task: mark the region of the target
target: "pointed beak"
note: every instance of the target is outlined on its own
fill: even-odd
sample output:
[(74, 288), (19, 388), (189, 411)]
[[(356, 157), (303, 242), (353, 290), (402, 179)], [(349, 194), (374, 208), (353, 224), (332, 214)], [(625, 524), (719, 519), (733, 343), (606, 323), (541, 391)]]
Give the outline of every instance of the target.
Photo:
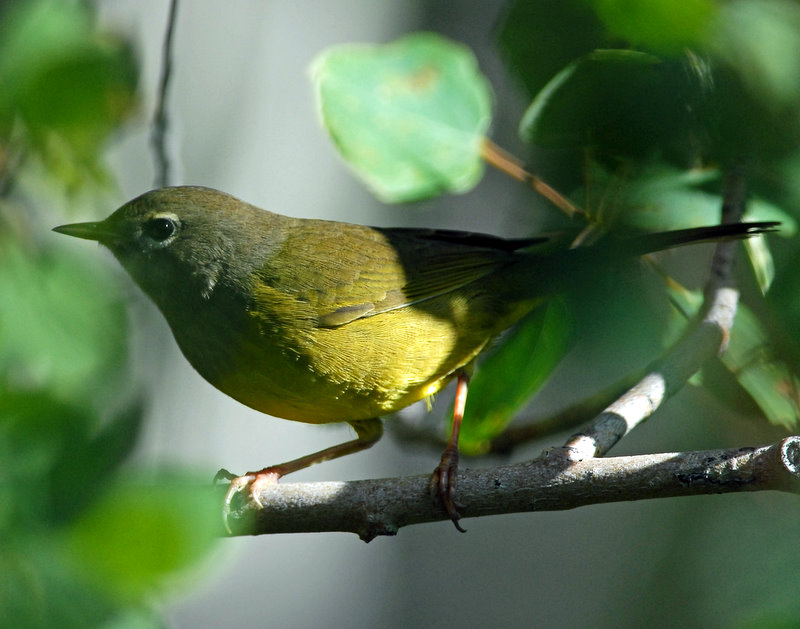
[(67, 224), (53, 228), (53, 231), (75, 237), (84, 239), (97, 241), (101, 243), (105, 243), (112, 239), (115, 235), (104, 220), (101, 222), (91, 222)]

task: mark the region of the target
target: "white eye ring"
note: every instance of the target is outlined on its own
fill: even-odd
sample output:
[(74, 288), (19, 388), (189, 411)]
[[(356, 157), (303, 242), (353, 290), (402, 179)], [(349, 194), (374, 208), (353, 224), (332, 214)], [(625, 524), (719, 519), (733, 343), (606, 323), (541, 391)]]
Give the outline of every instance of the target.
[(150, 217), (146, 220), (142, 227), (143, 234), (156, 243), (163, 243), (171, 239), (177, 231), (179, 226), (179, 220), (173, 215), (165, 214), (161, 214)]

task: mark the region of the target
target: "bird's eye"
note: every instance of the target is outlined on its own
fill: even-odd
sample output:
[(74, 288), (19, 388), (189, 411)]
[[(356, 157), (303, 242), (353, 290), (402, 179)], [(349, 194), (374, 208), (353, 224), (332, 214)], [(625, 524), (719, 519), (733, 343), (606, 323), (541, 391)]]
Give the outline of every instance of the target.
[(152, 239), (159, 242), (165, 241), (173, 235), (177, 228), (176, 221), (171, 218), (162, 216), (149, 219), (144, 225), (143, 230), (146, 235)]

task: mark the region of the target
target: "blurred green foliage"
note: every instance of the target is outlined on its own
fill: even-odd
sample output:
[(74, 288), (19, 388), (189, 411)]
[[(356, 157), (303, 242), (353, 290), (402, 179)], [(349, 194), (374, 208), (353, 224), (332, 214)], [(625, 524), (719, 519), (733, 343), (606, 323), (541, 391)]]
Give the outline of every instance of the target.
[(194, 563), (206, 552), (219, 529), (217, 503), (207, 485), (198, 491), (198, 479), (183, 474), (161, 473), (146, 479), (123, 466), (136, 443), (143, 415), (128, 368), (126, 310), (107, 270), (91, 264), (73, 248), (55, 248), (47, 235), (60, 216), (43, 208), (44, 189), (87, 195), (109, 180), (101, 158), (109, 138), (135, 109), (137, 66), (126, 40), (98, 31), (89, 2), (37, 0), (5, 4), (0, 13), (0, 296), (0, 469), (0, 538), (0, 625), (7, 627), (86, 627), (130, 622), (136, 626), (162, 626), (150, 603), (176, 571)]

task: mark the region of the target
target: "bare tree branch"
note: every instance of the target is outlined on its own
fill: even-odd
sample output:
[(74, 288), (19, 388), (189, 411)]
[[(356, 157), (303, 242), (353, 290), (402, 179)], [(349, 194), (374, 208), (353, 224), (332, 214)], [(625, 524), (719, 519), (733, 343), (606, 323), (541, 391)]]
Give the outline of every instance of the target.
[(166, 140), (169, 124), (167, 112), (167, 93), (171, 77), (172, 61), (172, 44), (178, 4), (178, 0), (171, 0), (162, 51), (162, 69), (157, 98), (157, 103), (153, 121), (151, 140), (156, 166), (156, 173), (154, 183), (156, 188), (166, 187), (170, 182), (170, 162), (166, 145)]
[[(534, 461), (485, 469), (471, 469), (459, 473), (458, 498), (463, 506), (460, 510), (464, 518), (519, 512), (563, 510), (592, 504), (669, 497), (748, 491), (776, 490), (800, 494), (800, 437), (794, 436), (768, 446), (731, 449), (575, 460), (568, 448), (552, 449)], [(428, 488), (429, 474), (410, 477), (341, 482), (303, 483), (281, 483), (259, 487), (258, 498), (263, 507), (251, 502), (228, 521), (235, 535), (331, 531), (352, 532), (367, 542), (379, 535), (395, 535), (402, 526), (450, 519), (431, 499)]]

